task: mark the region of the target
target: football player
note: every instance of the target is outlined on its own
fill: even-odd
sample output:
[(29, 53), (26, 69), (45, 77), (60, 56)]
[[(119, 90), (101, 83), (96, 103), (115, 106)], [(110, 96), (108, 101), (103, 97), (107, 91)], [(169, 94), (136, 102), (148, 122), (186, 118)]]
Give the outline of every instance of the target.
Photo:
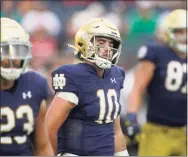
[(1, 18), (1, 67), (0, 80), (1, 84), (0, 89), (1, 98), (0, 109), (0, 121), (1, 119), (0, 128), (0, 155), (5, 156), (24, 156), (39, 155), (44, 156), (53, 155), (53, 150), (50, 144), (45, 123), (44, 122), (45, 115), (46, 109), (45, 99), (47, 99), (49, 93), (49, 89), (45, 78), (33, 71), (25, 72), (29, 61), (31, 58), (31, 44), (29, 40), (29, 36), (24, 30), (20, 24), (13, 20), (8, 18)]
[(187, 51), (186, 47), (187, 45), (187, 30), (186, 21), (187, 11), (185, 10), (178, 9), (171, 12), (166, 16), (161, 24), (161, 28), (163, 32), (162, 36), (159, 36), (161, 42), (157, 42), (143, 46), (138, 52), (139, 63), (135, 72), (135, 80), (133, 88), (129, 96), (128, 105), (128, 112), (127, 116), (128, 122), (128, 128), (133, 130), (130, 134), (134, 135), (135, 127), (136, 125), (137, 113), (140, 107), (143, 94), (146, 90), (148, 95), (147, 118), (147, 122), (143, 125), (140, 139), (138, 156), (166, 156), (175, 155), (186, 156), (186, 135), (187, 113), (187, 67), (187, 57), (186, 59)]
[(58, 67), (52, 74), (52, 83), (56, 94), (47, 112), (46, 119), (48, 127), (50, 139), (54, 151), (58, 153), (58, 155), (101, 156), (115, 156), (113, 155), (122, 156), (128, 156), (124, 137), (120, 125), (120, 120), (119, 116), (121, 108), (119, 101), (120, 95), (120, 91), (123, 87), (123, 82), (125, 74), (122, 68), (116, 66), (121, 51), (122, 43), (118, 28), (104, 18), (95, 18), (84, 25), (79, 29), (75, 37), (75, 49), (75, 56), (80, 59), (83, 63), (65, 65)]

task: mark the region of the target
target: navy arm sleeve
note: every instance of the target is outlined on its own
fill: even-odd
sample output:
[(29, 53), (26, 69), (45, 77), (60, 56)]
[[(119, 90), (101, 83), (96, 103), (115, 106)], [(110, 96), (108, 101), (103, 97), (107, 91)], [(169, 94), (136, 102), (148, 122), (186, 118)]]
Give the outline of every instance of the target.
[(73, 80), (73, 76), (71, 74), (71, 70), (67, 68), (61, 67), (52, 72), (51, 77), (52, 75), (52, 84), (53, 90), (56, 92), (54, 93), (59, 92), (67, 92), (74, 93), (78, 98), (78, 89), (76, 85)]

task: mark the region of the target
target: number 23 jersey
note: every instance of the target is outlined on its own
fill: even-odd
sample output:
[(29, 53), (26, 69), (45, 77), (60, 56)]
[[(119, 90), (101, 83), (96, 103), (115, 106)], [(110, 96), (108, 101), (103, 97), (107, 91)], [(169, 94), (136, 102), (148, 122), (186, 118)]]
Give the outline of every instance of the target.
[[(122, 68), (114, 66), (110, 69), (105, 70), (104, 77), (100, 79), (94, 67), (86, 63), (80, 63), (75, 65), (66, 65), (62, 66), (57, 69), (52, 73), (53, 81), (53, 87), (56, 92), (60, 92), (63, 97), (76, 104), (76, 106), (70, 113), (67, 119), (68, 119), (62, 127), (59, 132), (59, 138), (62, 139), (62, 146), (59, 146), (59, 152), (66, 151), (66, 146), (69, 152), (74, 153), (78, 155), (88, 155), (87, 153), (95, 150), (95, 152), (101, 152), (101, 153), (96, 154), (92, 152), (93, 155), (102, 155), (102, 152), (102, 151), (108, 151), (108, 149), (112, 149), (109, 151), (114, 153), (114, 144), (113, 121), (116, 119), (120, 112), (121, 108), (119, 101), (120, 95), (120, 91), (123, 87), (123, 83), (125, 74)], [(72, 142), (72, 146), (69, 147), (69, 142), (64, 139), (69, 137), (71, 138), (75, 136), (76, 133), (78, 138), (77, 143), (74, 147), (74, 142)], [(110, 155), (114, 155), (107, 152), (103, 154)], [(74, 127), (74, 119), (77, 123)], [(83, 147), (85, 151), (80, 151)], [(103, 147), (104, 150), (99, 149)], [(66, 128), (69, 128), (66, 132)], [(80, 141), (83, 144), (79, 144)], [(63, 143), (66, 145), (64, 147)]]
[(46, 79), (37, 73), (30, 70), (29, 72), (22, 74), (16, 82), (16, 84), (14, 88), (10, 90), (0, 90), (1, 95), (0, 116), (0, 155), (5, 156), (29, 156), (33, 155), (32, 142), (32, 138), (31, 136), (35, 129), (35, 124), (36, 120), (40, 107), (40, 105), (43, 99), (47, 99), (50, 93), (50, 91)]
[(181, 126), (186, 125), (187, 117), (186, 110), (187, 112), (187, 58), (181, 58), (171, 49), (164, 45), (157, 43), (153, 43), (146, 46), (141, 47), (138, 53), (138, 57), (140, 61), (144, 60), (148, 60), (155, 64), (155, 69), (152, 80), (148, 86), (148, 93), (149, 99), (148, 105), (147, 118), (149, 121), (171, 126)]

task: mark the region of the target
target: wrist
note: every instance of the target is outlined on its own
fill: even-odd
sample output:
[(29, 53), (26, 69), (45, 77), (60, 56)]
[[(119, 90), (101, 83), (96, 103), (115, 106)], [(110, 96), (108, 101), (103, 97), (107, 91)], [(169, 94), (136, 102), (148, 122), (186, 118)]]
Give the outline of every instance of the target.
[(131, 112), (133, 113), (129, 112), (127, 114), (127, 120), (128, 120), (132, 122), (136, 122), (137, 120), (137, 113), (135, 113)]
[(129, 156), (129, 154), (126, 148), (124, 151), (117, 152), (113, 155), (118, 156)]

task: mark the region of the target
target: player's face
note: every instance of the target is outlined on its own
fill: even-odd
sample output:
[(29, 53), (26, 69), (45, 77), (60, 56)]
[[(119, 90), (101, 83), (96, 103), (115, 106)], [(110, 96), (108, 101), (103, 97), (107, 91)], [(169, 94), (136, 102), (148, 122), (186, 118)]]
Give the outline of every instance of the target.
[(15, 60), (17, 59), (12, 60), (8, 59), (3, 59), (5, 60), (1, 60), (1, 67), (6, 68), (20, 68), (21, 66), (21, 60)]
[(113, 52), (112, 49), (114, 47), (114, 43), (112, 39), (103, 37), (96, 37), (95, 42), (95, 43), (98, 48), (98, 55), (103, 58), (110, 60), (112, 59)]
[(178, 43), (182, 44), (186, 44), (186, 39), (188, 34), (187, 33), (186, 29), (185, 28), (183, 29), (177, 29), (173, 30), (173, 32)]

